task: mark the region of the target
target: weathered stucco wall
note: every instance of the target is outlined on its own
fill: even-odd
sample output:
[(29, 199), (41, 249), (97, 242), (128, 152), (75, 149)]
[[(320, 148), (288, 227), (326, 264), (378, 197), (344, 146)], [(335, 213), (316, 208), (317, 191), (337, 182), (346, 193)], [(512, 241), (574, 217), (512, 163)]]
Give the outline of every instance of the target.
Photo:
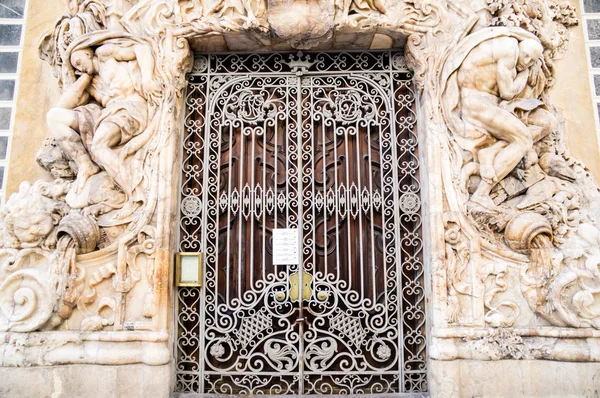
[[(594, 175), (597, 181), (600, 180), (600, 154), (594, 116), (594, 106), (589, 82), (588, 65), (584, 40), (584, 26), (582, 22), (577, 26), (572, 28), (570, 37), (569, 50), (564, 60), (559, 61), (556, 76), (556, 83), (551, 94), (553, 104), (562, 109), (566, 124), (566, 136), (568, 145), (572, 154), (584, 162)], [(568, 0), (576, 8), (581, 21), (582, 12), (579, 0)]]
[(52, 68), (38, 57), (38, 46), (40, 38), (53, 26), (57, 18), (64, 13), (63, 0), (29, 0), (25, 30), (21, 72), (15, 119), (15, 124), (6, 190), (6, 197), (17, 191), (22, 181), (32, 181), (49, 178), (47, 172), (40, 168), (35, 159), (35, 154), (39, 148), (41, 143), (49, 134), (45, 120), (47, 111), (55, 104), (60, 95), (60, 88), (56, 85), (56, 80), (52, 75)]
[(570, 363), (551, 361), (517, 361), (513, 360), (497, 361), (460, 360), (451, 362), (435, 361), (430, 361), (430, 390), (433, 397), (445, 398), (456, 397), (555, 397), (559, 398), (576, 397), (597, 397), (600, 392), (598, 381), (600, 374), (600, 363)]

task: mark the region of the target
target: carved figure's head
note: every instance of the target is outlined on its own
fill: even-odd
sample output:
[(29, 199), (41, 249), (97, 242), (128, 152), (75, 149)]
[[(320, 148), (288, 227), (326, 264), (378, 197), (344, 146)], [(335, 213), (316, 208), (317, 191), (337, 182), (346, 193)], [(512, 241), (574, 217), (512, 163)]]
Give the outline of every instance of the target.
[(70, 58), (71, 63), (74, 68), (84, 73), (91, 74), (96, 73), (94, 62), (94, 51), (90, 48), (86, 48), (73, 51)]
[(43, 143), (36, 155), (36, 159), (39, 165), (48, 171), (54, 179), (61, 178), (71, 180), (75, 178), (76, 171), (72, 167), (73, 163), (64, 153), (57, 142), (52, 138), (47, 138)]
[(42, 243), (42, 240), (46, 238), (52, 231), (54, 227), (53, 218), (48, 214), (35, 207), (33, 212), (28, 213), (26, 217), (12, 217), (13, 234), (20, 243), (21, 247), (36, 246)]
[(542, 56), (543, 52), (543, 46), (537, 41), (533, 39), (525, 39), (519, 43), (519, 55), (517, 63), (517, 69), (519, 72), (524, 70), (530, 67)]
[(0, 232), (2, 236), (1, 247), (10, 248), (51, 247), (56, 243), (51, 235), (60, 220), (68, 211), (68, 206), (62, 201), (54, 199), (50, 196), (53, 190), (52, 183), (38, 181), (33, 186), (27, 182), (22, 183), (18, 192), (12, 195), (0, 212)]

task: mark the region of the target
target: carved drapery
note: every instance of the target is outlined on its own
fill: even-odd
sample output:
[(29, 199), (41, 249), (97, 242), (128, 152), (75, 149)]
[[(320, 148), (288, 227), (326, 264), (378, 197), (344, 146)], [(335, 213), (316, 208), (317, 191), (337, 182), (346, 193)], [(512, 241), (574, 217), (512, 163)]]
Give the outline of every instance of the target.
[[(156, 347), (158, 361), (140, 352), (127, 357), (105, 343), (106, 357), (77, 359), (63, 352), (59, 362), (123, 363), (128, 362), (166, 363), (170, 355), (167, 345), (169, 286), (174, 240), (170, 227), (177, 197), (173, 165), (178, 163), (181, 104), (186, 72), (191, 68), (190, 46), (195, 50), (284, 49), (399, 46), (406, 42), (405, 53), (420, 91), (420, 131), (427, 184), (424, 188), (428, 259), (435, 358), (545, 358), (592, 361), (591, 355), (559, 353), (565, 343), (587, 348), (586, 339), (599, 336), (600, 316), (596, 311), (600, 234), (592, 210), (599, 202), (597, 185), (582, 164), (567, 153), (561, 113), (547, 101), (558, 60), (567, 53), (568, 28), (577, 23), (573, 9), (552, 0), (492, 2), (358, 0), (260, 1), (143, 0), (136, 2), (68, 1), (67, 12), (40, 44), (40, 56), (53, 67), (64, 94), (48, 115), (49, 139), (38, 152), (38, 162), (52, 174), (53, 182), (24, 183), (1, 210), (2, 248), (0, 254), (0, 331), (37, 333), (29, 335), (14, 333), (3, 343), (9, 348), (26, 343), (36, 360), (19, 353), (16, 357), (33, 364), (50, 364), (59, 361), (38, 352), (52, 352), (57, 346), (84, 345), (99, 340)], [(50, 333), (58, 343), (40, 348), (34, 337)], [(473, 74), (488, 82), (484, 90), (467, 77)], [(506, 131), (495, 122), (508, 119), (515, 129)], [(502, 50), (500, 55), (485, 53), (490, 46)], [(500, 65), (503, 69), (503, 81), (494, 80)], [(78, 340), (70, 334), (72, 330), (86, 332)], [(508, 342), (519, 350), (503, 349)]]

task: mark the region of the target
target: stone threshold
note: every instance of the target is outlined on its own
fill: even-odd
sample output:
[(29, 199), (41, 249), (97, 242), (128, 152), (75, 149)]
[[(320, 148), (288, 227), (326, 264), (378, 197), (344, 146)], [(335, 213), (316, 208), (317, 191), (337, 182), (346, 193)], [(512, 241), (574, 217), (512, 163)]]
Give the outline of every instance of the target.
[[(295, 395), (269, 395), (265, 394), (257, 395), (263, 398), (290, 398), (294, 397), (296, 398), (305, 397), (314, 398), (318, 397), (331, 398), (421, 398), (430, 397), (430, 393), (394, 393), (372, 394), (341, 394), (321, 395), (317, 394)], [(171, 398), (222, 398), (245, 397), (254, 397), (254, 395), (214, 394), (184, 393), (172, 393)]]

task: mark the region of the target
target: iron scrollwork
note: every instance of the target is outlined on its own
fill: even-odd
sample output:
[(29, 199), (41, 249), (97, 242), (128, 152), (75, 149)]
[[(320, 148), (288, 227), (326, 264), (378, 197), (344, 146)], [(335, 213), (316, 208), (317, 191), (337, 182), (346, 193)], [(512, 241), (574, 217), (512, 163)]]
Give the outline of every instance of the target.
[[(229, 394), (237, 393), (302, 394), (405, 392), (426, 391), (425, 325), (421, 229), (414, 94), (410, 75), (397, 52), (371, 52), (246, 54), (204, 55), (196, 57), (196, 69), (189, 78), (183, 152), (179, 251), (204, 251), (206, 259), (204, 289), (180, 288), (178, 296), (177, 390)], [(273, 265), (272, 232), (274, 228), (298, 228), (301, 233), (301, 264)], [(292, 300), (292, 280), (302, 272), (311, 287), (303, 300)], [(305, 318), (298, 319), (301, 306)]]

